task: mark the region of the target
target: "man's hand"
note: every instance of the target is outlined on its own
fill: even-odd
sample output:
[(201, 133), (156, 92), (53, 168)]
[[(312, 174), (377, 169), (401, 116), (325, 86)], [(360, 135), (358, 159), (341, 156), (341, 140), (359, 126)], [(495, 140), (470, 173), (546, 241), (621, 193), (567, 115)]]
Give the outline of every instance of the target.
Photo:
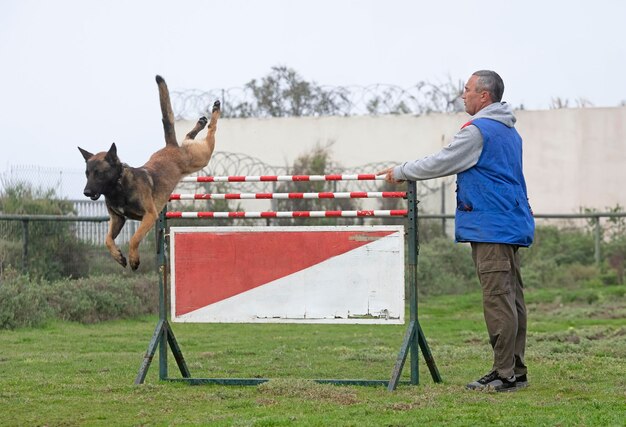
[(406, 181), (405, 180), (401, 180), (395, 179), (393, 175), (393, 171), (394, 167), (390, 167), (390, 168), (385, 169), (376, 173), (377, 176), (384, 175), (385, 175), (385, 181), (392, 184), (402, 183)]

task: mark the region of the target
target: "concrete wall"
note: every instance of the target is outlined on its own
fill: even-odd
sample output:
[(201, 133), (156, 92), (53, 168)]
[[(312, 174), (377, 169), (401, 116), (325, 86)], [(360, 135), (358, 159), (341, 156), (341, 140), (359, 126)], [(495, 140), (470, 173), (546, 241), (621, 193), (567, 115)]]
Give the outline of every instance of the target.
[[(614, 108), (591, 108), (517, 112), (517, 128), (524, 140), (524, 166), (531, 203), (536, 213), (575, 213), (583, 206), (601, 210), (619, 204), (626, 207), (626, 107)], [(290, 166), (298, 156), (307, 153), (318, 144), (324, 145), (331, 144), (332, 159), (345, 167), (350, 168), (377, 162), (399, 163), (431, 154), (447, 144), (458, 130), (469, 118), (465, 113), (453, 114), (435, 114), (418, 117), (411, 116), (290, 118), (252, 119), (222, 119), (219, 124), (216, 150), (243, 153), (275, 166)], [(446, 212), (454, 213), (454, 176), (443, 180), (449, 188), (446, 197)], [(193, 126), (194, 122), (177, 122), (177, 135), (182, 136)], [(441, 200), (426, 201), (430, 212), (438, 212)], [(370, 170), (358, 170), (364, 173), (376, 171)]]

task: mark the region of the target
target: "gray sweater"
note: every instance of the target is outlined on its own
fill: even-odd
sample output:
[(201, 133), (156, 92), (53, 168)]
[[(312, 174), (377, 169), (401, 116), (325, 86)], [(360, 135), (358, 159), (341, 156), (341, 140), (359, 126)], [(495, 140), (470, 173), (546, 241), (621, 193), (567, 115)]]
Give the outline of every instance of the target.
[[(463, 128), (455, 135), (451, 143), (440, 151), (434, 154), (411, 162), (407, 162), (395, 167), (393, 171), (394, 178), (400, 180), (412, 180), (419, 181), (457, 174), (466, 170), (476, 165), (482, 152), (483, 144), (483, 138), (477, 126), (470, 125)], [(516, 119), (510, 106), (503, 102), (495, 102), (484, 108), (470, 119), (487, 118), (492, 119), (511, 127), (515, 125)]]

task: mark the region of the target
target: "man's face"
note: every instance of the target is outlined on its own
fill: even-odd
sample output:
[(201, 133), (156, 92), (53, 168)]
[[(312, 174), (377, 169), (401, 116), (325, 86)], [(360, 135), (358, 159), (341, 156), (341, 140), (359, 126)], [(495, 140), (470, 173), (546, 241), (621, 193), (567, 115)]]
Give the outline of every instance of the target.
[(472, 75), (467, 82), (465, 86), (464, 92), (462, 96), (465, 105), (465, 109), (467, 113), (473, 116), (474, 115), (483, 108), (490, 103), (488, 92), (484, 91), (477, 91), (476, 88), (477, 84), (478, 76)]

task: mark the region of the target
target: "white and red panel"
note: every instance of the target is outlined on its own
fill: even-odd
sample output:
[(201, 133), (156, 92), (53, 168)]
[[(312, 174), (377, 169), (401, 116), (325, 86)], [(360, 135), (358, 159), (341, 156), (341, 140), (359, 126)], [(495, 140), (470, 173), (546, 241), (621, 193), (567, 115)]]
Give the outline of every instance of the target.
[(171, 305), (172, 320), (176, 322), (357, 323), (404, 324), (404, 230), (402, 226), (347, 226), (311, 227), (170, 227)]

